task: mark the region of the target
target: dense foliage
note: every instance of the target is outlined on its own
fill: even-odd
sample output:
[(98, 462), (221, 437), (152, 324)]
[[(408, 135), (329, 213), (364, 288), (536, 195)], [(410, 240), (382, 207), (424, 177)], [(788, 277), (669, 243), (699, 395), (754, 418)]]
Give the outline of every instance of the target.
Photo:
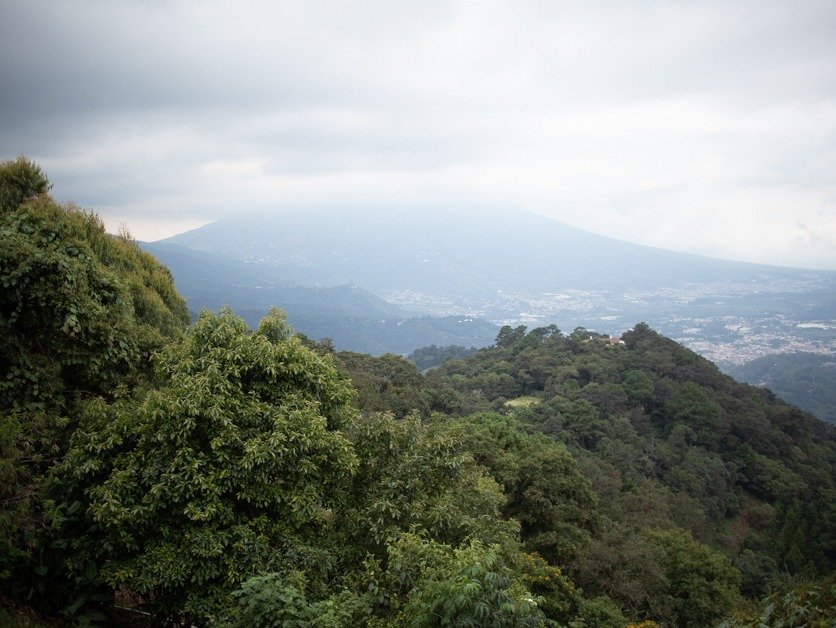
[[(563, 568), (589, 594), (610, 596), (630, 617), (702, 625), (737, 606), (739, 594), (757, 598), (780, 586), (787, 572), (812, 579), (832, 573), (834, 554), (834, 429), (778, 400), (767, 391), (740, 384), (721, 374), (712, 364), (640, 324), (619, 341), (579, 329), (566, 336), (553, 327), (531, 330), (503, 327), (495, 346), (427, 372), (422, 385), (400, 394), (419, 398), (415, 405), (481, 425), (470, 438), (474, 455), (501, 483), (512, 504), (515, 495), (507, 462), (488, 453), (503, 420), (565, 444), (576, 468), (587, 478), (596, 499), (588, 525), (565, 530), (554, 521), (543, 529), (564, 544), (557, 553), (534, 543), (525, 520), (543, 507), (542, 499), (504, 513), (522, 522), (523, 542)], [(348, 363), (353, 379), (376, 379), (374, 362), (367, 368)], [(551, 482), (561, 474), (531, 471), (528, 481)], [(541, 493), (556, 496), (562, 512), (567, 512), (567, 495), (553, 489)], [(671, 565), (672, 551), (678, 563), (692, 565), (687, 574)], [(506, 434), (499, 438), (507, 449), (511, 441)], [(531, 454), (520, 457), (528, 463), (535, 458)]]
[[(44, 544), (50, 533), (44, 510), (46, 475), (65, 454), (67, 442), (77, 425), (79, 408), (92, 396), (112, 400), (126, 389), (141, 385), (150, 375), (150, 356), (180, 334), (188, 319), (184, 302), (175, 291), (169, 271), (128, 238), (107, 235), (98, 217), (71, 205), (59, 205), (47, 194), (49, 184), (41, 169), (24, 158), (0, 164), (0, 286), (0, 453), (0, 497), (4, 506), (0, 518), (0, 578), (13, 590), (33, 594), (46, 586), (31, 569), (32, 555), (47, 552)], [(39, 571), (45, 571), (44, 557), (37, 557)]]
[(464, 358), (476, 351), (475, 347), (468, 348), (458, 345), (453, 345), (437, 346), (433, 344), (427, 347), (419, 348), (414, 351), (406, 358), (414, 364), (419, 371), (425, 371), (430, 368), (437, 366), (450, 359), (459, 359)]
[[(696, 536), (737, 551), (749, 549), (783, 569), (825, 572), (832, 567), (834, 429), (773, 398), (768, 392), (735, 383), (702, 358), (655, 333), (642, 324), (624, 336), (624, 346), (579, 329), (569, 337), (539, 329), (514, 340), (511, 344), (482, 352), (477, 358), (430, 373), (430, 383), (438, 389), (454, 392), (457, 405), (497, 404), (505, 394), (534, 396), (538, 403), (516, 410), (534, 428), (567, 443), (575, 451), (590, 476), (606, 505), (619, 505), (625, 494), (646, 499), (657, 492), (659, 503), (646, 506), (645, 511), (667, 511), (676, 524), (692, 531)], [(623, 520), (622, 512), (612, 511), (612, 520)], [(491, 390), (487, 387), (496, 380), (503, 387)]]
[(415, 411), (427, 419), (430, 414), (430, 406), (422, 391), (423, 379), (416, 371), (415, 367), (402, 357), (394, 354), (385, 354), (379, 358), (352, 352), (340, 352), (337, 357), (340, 366), (351, 374), (351, 381), (357, 393), (357, 407), (366, 411), (390, 411), (398, 418), (402, 418)]
[(332, 365), (288, 338), (282, 315), (276, 312), (264, 319), (258, 331), (252, 335), (241, 320), (226, 312), (218, 317), (205, 313), (182, 341), (172, 345), (156, 356), (157, 388), (110, 404), (102, 402), (88, 404), (65, 461), (57, 473), (68, 502), (84, 506), (64, 522), (70, 542), (68, 562), (73, 572), (83, 573), (89, 563), (95, 564), (101, 579), (113, 588), (123, 587), (144, 598), (152, 599), (159, 612), (207, 618), (225, 606), (226, 596), (246, 576), (274, 569), (318, 539), (336, 501), (341, 478), (350, 476), (357, 462), (347, 438), (338, 429), (350, 419), (350, 389), (337, 375)]
[(719, 628), (760, 628), (764, 626), (786, 628), (831, 628), (836, 617), (836, 579), (832, 576), (819, 582), (799, 584), (771, 595), (757, 604), (752, 604), (740, 609), (729, 619), (721, 624)]
[[(401, 356), (334, 353), (331, 343), (294, 335), (276, 309), (253, 330), (231, 311), (205, 312), (186, 330), (186, 313), (167, 272), (126, 237), (108, 236), (94, 215), (53, 202), (38, 166), (22, 159), (3, 164), (2, 264), (0, 418), (4, 510), (1, 517), (0, 578), (3, 595), (79, 621), (125, 621), (113, 603), (146, 611), (154, 622), (231, 626), (624, 626), (630, 621), (669, 626), (801, 625), (826, 620), (832, 608), (835, 430), (761, 390), (734, 382), (709, 363), (641, 324), (618, 341), (589, 332), (503, 327), (494, 346), (445, 361), (425, 375)], [(427, 357), (450, 352), (430, 347)]]

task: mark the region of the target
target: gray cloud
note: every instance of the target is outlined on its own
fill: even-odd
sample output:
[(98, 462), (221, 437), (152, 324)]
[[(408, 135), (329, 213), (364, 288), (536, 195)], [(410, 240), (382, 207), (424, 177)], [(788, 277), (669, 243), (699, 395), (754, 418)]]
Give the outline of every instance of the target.
[(836, 159), (836, 6), (831, 2), (653, 2), (649, 3), (455, 2), (183, 2), (7, 0), (0, 7), (0, 155), (28, 154), (46, 166), (59, 196), (99, 210), (110, 225), (125, 219), (140, 237), (149, 238), (245, 209), (265, 209), (287, 200), (407, 197), (423, 202), (457, 199), (496, 200), (529, 207), (583, 228), (648, 244), (755, 261), (836, 268), (836, 185), (831, 172)]

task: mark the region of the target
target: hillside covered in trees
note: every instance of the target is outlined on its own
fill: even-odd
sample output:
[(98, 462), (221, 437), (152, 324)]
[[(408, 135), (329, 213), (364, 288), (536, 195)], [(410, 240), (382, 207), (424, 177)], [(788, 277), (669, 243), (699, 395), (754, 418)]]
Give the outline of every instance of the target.
[[(789, 574), (818, 575), (832, 573), (834, 520), (834, 429), (763, 390), (733, 381), (709, 362), (640, 324), (619, 342), (579, 328), (567, 336), (554, 328), (503, 328), (494, 347), (480, 350), (461, 360), (451, 360), (421, 376), (405, 361), (393, 355), (375, 359), (355, 354), (337, 354), (358, 386), (360, 408), (388, 409), (396, 414), (415, 407), (427, 417), (438, 412), (465, 422), (476, 422), (482, 430), (513, 429), (560, 443), (591, 488), (595, 503), (587, 528), (560, 527), (569, 509), (553, 487), (537, 486), (549, 474), (541, 469), (522, 483), (517, 477), (503, 483), (508, 496), (538, 496), (529, 505), (510, 498), (505, 511), (521, 522), (524, 546), (557, 562), (587, 594), (607, 595), (633, 616), (666, 617), (659, 601), (679, 597), (671, 590), (662, 593), (666, 561), (653, 531), (670, 530), (719, 553), (738, 571), (740, 593), (751, 598), (765, 595)], [(507, 471), (480, 437), (471, 449), (475, 459), (501, 477)], [(525, 519), (546, 506), (547, 499), (556, 499), (548, 526)]]
[(0, 588), (2, 599), (72, 623), (221, 625), (226, 626), (624, 626), (631, 622), (665, 626), (827, 625), (834, 613), (834, 428), (758, 389), (735, 382), (702, 358), (640, 324), (618, 341), (583, 330), (502, 328), (493, 347), (476, 351), (434, 349), (417, 355), (453, 357), (425, 374), (400, 356), (334, 352), (331, 344), (293, 333), (280, 310), (273, 310), (253, 329), (231, 311), (203, 312), (193, 326), (167, 270), (126, 235), (107, 235), (96, 215), (52, 200), (47, 179), (36, 165), (20, 159), (0, 165), (0, 492)]
[(730, 374), (740, 381), (768, 388), (785, 400), (831, 423), (836, 423), (836, 360), (830, 355), (803, 353), (791, 353), (766, 356), (729, 369)]

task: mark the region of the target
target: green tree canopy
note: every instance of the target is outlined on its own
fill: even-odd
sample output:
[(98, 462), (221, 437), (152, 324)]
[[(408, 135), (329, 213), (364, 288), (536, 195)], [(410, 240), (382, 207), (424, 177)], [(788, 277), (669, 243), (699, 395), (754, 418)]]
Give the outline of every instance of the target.
[[(5, 191), (3, 196), (25, 199), (21, 205), (0, 212), (0, 286), (0, 410), (64, 412), (75, 395), (111, 395), (116, 388), (135, 384), (137, 375), (147, 373), (151, 353), (180, 333), (189, 319), (185, 303), (176, 292), (169, 271), (129, 239), (107, 234), (99, 217), (74, 206), (58, 204), (45, 194), (34, 196)], [(4, 162), (0, 167), (2, 185), (8, 186), (7, 170), (21, 170), (19, 162)]]
[(515, 417), (496, 414), (478, 414), (461, 419), (451, 426), (450, 431), (457, 434), (466, 450), (501, 483), (508, 498), (503, 513), (520, 522), (523, 541), (529, 549), (537, 552), (554, 564), (567, 565), (583, 551), (595, 526), (597, 501), (589, 481), (581, 475), (570, 453), (562, 446), (546, 436), (526, 434)]
[(381, 557), (385, 543), (402, 532), (419, 529), (435, 540), (457, 546), (467, 538), (478, 539), (486, 543), (515, 547), (518, 530), (516, 523), (501, 519), (502, 508), (506, 499), (496, 481), (477, 464), (458, 436), (451, 433), (445, 421), (422, 422), (415, 416), (399, 421), (389, 415), (372, 413), (358, 418), (348, 432), (360, 462), (350, 493), (353, 506), (341, 515), (343, 531), (350, 536), (342, 545), (358, 548), (363, 553), (372, 552)]
[[(66, 494), (65, 509), (59, 509), (72, 542), (67, 558), (72, 572), (82, 574), (93, 563), (103, 585), (125, 588), (147, 600), (161, 615), (182, 616), (202, 622), (225, 606), (230, 592), (249, 576), (286, 567), (286, 562), (305, 561), (307, 544), (315, 542), (331, 519), (331, 510), (340, 499), (336, 487), (358, 464), (348, 441), (338, 429), (353, 417), (350, 387), (338, 375), (330, 359), (313, 353), (289, 335), (281, 312), (273, 311), (252, 334), (242, 320), (226, 311), (217, 316), (205, 311), (183, 340), (164, 349), (155, 360), (159, 389), (112, 403), (92, 402), (87, 408), (59, 476)], [(72, 515), (73, 503), (82, 505)]]
[(645, 535), (651, 543), (661, 549), (661, 568), (667, 583), (665, 597), (672, 602), (668, 619), (675, 625), (700, 627), (714, 624), (727, 615), (739, 600), (739, 573), (722, 553), (696, 541), (689, 533), (679, 530), (648, 530)]

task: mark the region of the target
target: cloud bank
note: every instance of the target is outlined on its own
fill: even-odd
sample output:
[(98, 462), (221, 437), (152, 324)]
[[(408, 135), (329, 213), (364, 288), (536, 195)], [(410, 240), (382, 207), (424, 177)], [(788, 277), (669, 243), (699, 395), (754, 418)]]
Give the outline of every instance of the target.
[(829, 2), (651, 2), (647, 3), (459, 2), (172, 2), (8, 0), (0, 8), (0, 156), (26, 154), (46, 167), (59, 197), (98, 210), (113, 229), (123, 220), (140, 239), (155, 239), (240, 211), (267, 210), (295, 201), (339, 201), (502, 202), (526, 207), (578, 227), (643, 244), (739, 260), (836, 269), (836, 37), (836, 4)]

